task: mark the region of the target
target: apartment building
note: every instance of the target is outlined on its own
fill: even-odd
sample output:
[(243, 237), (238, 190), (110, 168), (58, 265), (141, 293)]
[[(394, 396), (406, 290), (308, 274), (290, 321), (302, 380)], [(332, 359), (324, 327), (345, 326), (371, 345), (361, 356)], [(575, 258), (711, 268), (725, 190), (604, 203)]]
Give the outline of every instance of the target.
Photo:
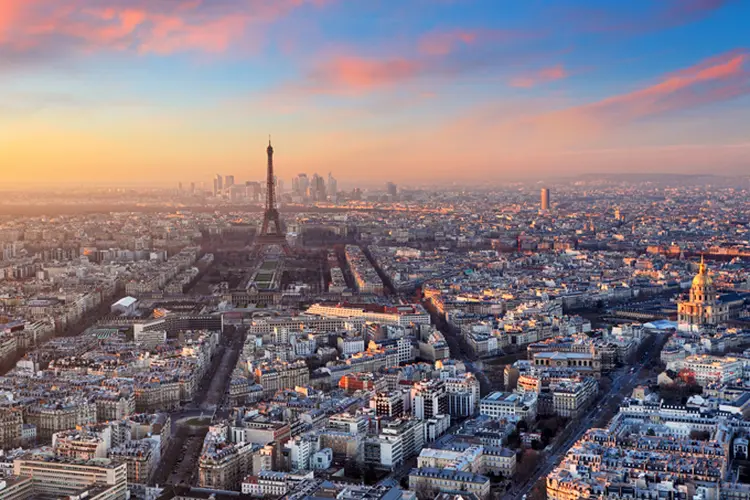
[(13, 475), (31, 478), (34, 490), (37, 495), (58, 498), (62, 496), (70, 496), (74, 497), (93, 487), (98, 486), (102, 487), (96, 498), (103, 500), (124, 500), (127, 496), (127, 468), (125, 464), (108, 459), (94, 459), (86, 461), (49, 456), (38, 455), (14, 460), (13, 467)]
[(371, 405), (374, 404), (377, 415), (390, 418), (401, 417), (404, 413), (405, 406), (404, 402), (405, 396), (404, 392), (395, 391), (391, 392), (378, 392), (373, 400), (371, 400)]
[(461, 377), (452, 377), (445, 379), (445, 384), (446, 390), (449, 396), (448, 405), (448, 412), (453, 417), (467, 417), (475, 414), (479, 408), (480, 394), (480, 384), (476, 377), (470, 372)]
[(516, 468), (516, 456), (513, 450), (500, 447), (478, 445), (459, 440), (449, 440), (445, 446), (434, 448), (426, 448), (421, 451), (417, 463), (417, 468), (428, 468), (451, 469), (479, 474), (487, 474), (500, 475), (509, 478), (515, 474)]
[(52, 440), (52, 445), (56, 456), (73, 460), (91, 460), (97, 458), (106, 458), (108, 449), (111, 447), (111, 428), (106, 426), (99, 430), (95, 430), (90, 428), (81, 428), (58, 432), (53, 435)]
[(68, 398), (58, 402), (37, 403), (26, 408), (26, 422), (35, 426), (37, 430), (37, 437), (42, 440), (49, 440), (55, 432), (62, 431), (97, 422), (96, 404), (85, 399), (77, 398)]
[(18, 446), (22, 440), (23, 422), (23, 412), (21, 408), (14, 407), (12, 408), (0, 408), (0, 448), (5, 449), (9, 449)]
[(348, 413), (342, 413), (329, 416), (327, 427), (334, 430), (337, 430), (354, 434), (366, 434), (369, 426), (368, 418), (361, 414), (353, 415)]
[(136, 411), (141, 412), (151, 412), (177, 408), (182, 400), (182, 389), (178, 377), (150, 377), (145, 380), (137, 380), (134, 389), (134, 394)]
[(365, 464), (389, 469), (393, 469), (404, 463), (408, 459), (417, 455), (424, 445), (424, 422), (416, 419), (395, 419), (382, 422), (381, 432), (376, 436), (372, 436), (365, 439), (364, 448), (364, 460)]
[(441, 492), (455, 492), (462, 491), (476, 495), (481, 500), (488, 500), (490, 497), (490, 481), (488, 477), (473, 473), (449, 469), (427, 468), (417, 468), (411, 470), (409, 474), (409, 489), (413, 491), (417, 491), (421, 492), (425, 495)]
[(707, 355), (694, 355), (686, 357), (682, 364), (683, 368), (690, 371), (694, 375), (696, 383), (703, 387), (715, 383), (724, 384), (735, 381), (743, 376), (743, 364), (741, 360), (733, 357), (723, 357)]
[(252, 472), (252, 454), (257, 445), (250, 443), (231, 443), (216, 439), (208, 433), (199, 462), (199, 486), (207, 488), (229, 490), (239, 489), (242, 479)]
[(3, 477), (0, 481), (0, 497), (4, 500), (25, 500), (33, 497), (35, 493), (32, 478), (28, 477), (8, 476), (10, 477)]
[(549, 351), (533, 353), (533, 366), (540, 368), (552, 368), (557, 369), (566, 368), (570, 368), (583, 375), (589, 375), (600, 379), (602, 370), (601, 351), (593, 350), (585, 353), (575, 352), (565, 352)]
[(129, 441), (111, 449), (108, 454), (110, 458), (126, 464), (127, 468), (127, 480), (128, 484), (147, 484), (151, 476), (159, 463), (160, 455), (159, 441), (152, 439), (137, 440)]
[(419, 382), (413, 385), (411, 391), (411, 402), (412, 414), (416, 419), (424, 420), (448, 413), (448, 395), (445, 381), (439, 380), (428, 380), (430, 381)]
[(430, 325), (431, 321), (429, 313), (419, 304), (388, 306), (384, 306), (369, 304), (316, 303), (309, 307), (305, 313), (325, 317), (358, 318), (371, 322), (387, 325), (408, 326), (414, 324)]
[(135, 413), (136, 409), (136, 401), (134, 392), (121, 393), (113, 392), (102, 392), (96, 396), (95, 402), (97, 411), (97, 421), (101, 422), (121, 419)]
[(289, 363), (281, 362), (270, 364), (264, 364), (255, 369), (254, 374), (256, 382), (262, 386), (264, 394), (268, 396), (275, 394), (277, 391), (298, 386), (304, 386), (308, 384), (310, 379), (310, 372), (305, 362), (301, 360)]
[(553, 412), (558, 415), (563, 417), (574, 418), (581, 416), (595, 398), (598, 392), (598, 383), (591, 377), (584, 377), (579, 379), (571, 379), (550, 384), (549, 390), (552, 395), (552, 402)]
[(480, 414), (495, 418), (500, 417), (516, 417), (527, 420), (532, 420), (536, 417), (537, 411), (537, 394), (533, 393), (518, 393), (494, 392), (481, 399), (480, 404)]

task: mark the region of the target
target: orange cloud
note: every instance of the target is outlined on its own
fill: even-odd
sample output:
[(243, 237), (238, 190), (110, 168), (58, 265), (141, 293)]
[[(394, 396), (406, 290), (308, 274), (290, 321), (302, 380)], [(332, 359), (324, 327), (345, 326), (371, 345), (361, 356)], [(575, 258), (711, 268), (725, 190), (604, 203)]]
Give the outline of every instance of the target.
[(569, 74), (561, 64), (558, 65), (542, 69), (536, 72), (518, 77), (511, 80), (511, 86), (523, 88), (530, 88), (542, 84), (566, 78)]

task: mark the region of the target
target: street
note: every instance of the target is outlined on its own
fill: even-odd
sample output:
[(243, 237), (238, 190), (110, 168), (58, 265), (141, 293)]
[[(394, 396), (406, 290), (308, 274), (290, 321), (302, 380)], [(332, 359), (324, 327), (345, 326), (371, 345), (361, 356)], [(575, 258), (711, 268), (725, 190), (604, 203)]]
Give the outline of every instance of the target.
[[(629, 395), (635, 386), (642, 369), (660, 354), (662, 345), (667, 334), (663, 332), (654, 333), (654, 338), (643, 342), (651, 342), (634, 366), (620, 368), (615, 372), (608, 392), (592, 403), (587, 413), (573, 422), (566, 430), (567, 438), (553, 445), (553, 449), (537, 467), (532, 475), (527, 481), (515, 485), (503, 495), (503, 499), (508, 500), (521, 498), (528, 494), (537, 482), (548, 475), (559, 463), (572, 445), (609, 409), (619, 404), (618, 399)], [(486, 374), (478, 368), (472, 358), (462, 346), (460, 336), (450, 328), (430, 304), (426, 301), (424, 305), (431, 314), (434, 323), (444, 335), (449, 345), (452, 357), (464, 361), (468, 371), (473, 372), (480, 382), (482, 396), (491, 391), (490, 382)]]
[(195, 479), (197, 472), (197, 466), (207, 427), (198, 428), (183, 423), (191, 417), (213, 417), (225, 399), (225, 393), (244, 342), (244, 330), (238, 330), (231, 326), (227, 326), (221, 338), (219, 346), (211, 362), (211, 366), (203, 378), (191, 404), (169, 414), (172, 420), (172, 435), (152, 482), (158, 484), (168, 483), (173, 484), (188, 483)]
[(626, 367), (619, 369), (613, 379), (609, 392), (593, 403), (591, 409), (582, 417), (574, 420), (572, 424), (574, 428), (567, 439), (560, 443), (555, 444), (551, 453), (546, 458), (535, 470), (531, 477), (523, 483), (515, 486), (504, 494), (503, 499), (519, 499), (527, 495), (538, 481), (548, 475), (560, 462), (571, 446), (583, 435), (611, 404), (616, 404), (613, 400), (619, 396), (625, 396), (631, 393), (637, 382), (640, 372), (655, 356), (659, 356), (662, 343), (665, 333), (655, 333), (655, 338), (649, 348), (632, 368)]

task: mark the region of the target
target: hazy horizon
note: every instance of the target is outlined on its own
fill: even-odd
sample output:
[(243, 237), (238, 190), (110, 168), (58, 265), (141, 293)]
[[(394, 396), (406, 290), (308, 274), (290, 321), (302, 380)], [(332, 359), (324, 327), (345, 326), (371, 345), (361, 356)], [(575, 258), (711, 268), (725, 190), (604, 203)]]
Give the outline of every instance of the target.
[[(704, 173), (635, 172), (605, 173), (592, 172), (586, 173), (538, 178), (528, 177), (508, 178), (503, 181), (484, 182), (478, 181), (423, 180), (419, 182), (400, 182), (398, 178), (346, 181), (337, 180), (340, 190), (350, 191), (357, 188), (372, 192), (384, 191), (387, 182), (395, 182), (400, 190), (424, 190), (447, 191), (453, 189), (484, 190), (500, 190), (520, 186), (535, 190), (542, 187), (568, 186), (572, 183), (599, 180), (629, 184), (635, 184), (654, 182), (667, 186), (695, 182), (696, 187), (703, 184), (708, 185), (713, 181), (721, 181), (720, 185), (737, 181), (743, 182), (737, 188), (745, 188), (744, 183), (750, 182), (750, 173), (726, 174)], [(120, 181), (108, 181), (63, 180), (58, 182), (40, 182), (22, 181), (0, 187), (0, 192), (51, 192), (64, 191), (73, 194), (77, 192), (98, 191), (134, 190), (140, 192), (151, 190), (161, 191), (177, 189), (180, 184), (185, 192), (189, 191), (193, 182), (180, 180), (173, 181), (151, 182), (146, 180)], [(196, 189), (209, 193), (213, 187), (207, 182), (194, 182)], [(284, 180), (283, 190), (286, 194), (292, 189), (289, 180)], [(246, 181), (265, 182), (259, 176)], [(244, 183), (246, 179), (237, 179), (239, 183)]]
[(375, 185), (387, 181), (415, 185), (486, 184), (555, 179), (589, 173), (643, 173), (745, 175), (750, 171), (750, 59), (743, 20), (750, 17), (750, 3), (717, 0), (611, 1), (574, 0), (553, 5), (481, 0), (356, 3), (342, 0), (235, 0), (150, 2), (145, 0), (0, 0), (0, 169), (5, 183), (17, 186), (174, 186), (179, 182), (209, 185), (214, 174), (231, 174), (240, 182), (264, 178), (266, 137), (273, 135), (276, 175), (287, 183), (298, 172), (333, 174), (342, 186)]

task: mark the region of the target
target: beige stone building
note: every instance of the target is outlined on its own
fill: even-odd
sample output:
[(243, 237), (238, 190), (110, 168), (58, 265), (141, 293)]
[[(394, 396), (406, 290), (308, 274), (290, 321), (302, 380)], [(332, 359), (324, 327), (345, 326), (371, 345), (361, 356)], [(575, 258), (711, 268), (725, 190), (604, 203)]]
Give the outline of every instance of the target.
[(713, 281), (702, 258), (701, 259), (698, 273), (693, 279), (688, 301), (682, 301), (678, 303), (678, 328), (685, 331), (698, 331), (707, 326), (714, 326), (728, 321), (730, 313), (728, 305), (718, 301)]

